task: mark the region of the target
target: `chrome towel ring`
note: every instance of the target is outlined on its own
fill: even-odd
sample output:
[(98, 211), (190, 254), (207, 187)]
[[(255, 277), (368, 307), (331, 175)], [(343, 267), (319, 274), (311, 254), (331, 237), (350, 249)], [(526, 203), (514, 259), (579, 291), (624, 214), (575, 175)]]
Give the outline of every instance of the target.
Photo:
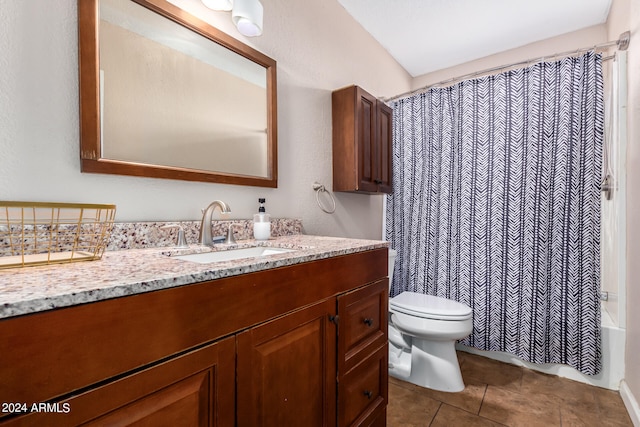
[[(331, 214), (335, 213), (336, 205), (335, 200), (331, 192), (326, 189), (325, 186), (317, 182), (312, 185), (314, 191), (316, 191), (316, 200), (320, 209), (326, 213)], [(321, 203), (320, 198), (320, 193), (324, 193), (323, 192), (328, 194), (331, 200), (332, 204), (332, 208), (328, 209)]]

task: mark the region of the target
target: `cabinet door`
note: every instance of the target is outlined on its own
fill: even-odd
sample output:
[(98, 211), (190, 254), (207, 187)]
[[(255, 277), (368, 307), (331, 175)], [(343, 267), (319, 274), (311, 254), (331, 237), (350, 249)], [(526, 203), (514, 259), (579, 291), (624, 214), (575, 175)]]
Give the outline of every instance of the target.
[(374, 192), (378, 191), (378, 179), (380, 172), (378, 135), (377, 119), (378, 103), (376, 98), (360, 88), (357, 88), (357, 114), (356, 127), (358, 159), (357, 167), (358, 177), (358, 185), (357, 189), (361, 191)]
[(385, 193), (392, 193), (392, 109), (382, 102), (378, 101), (378, 109), (377, 120), (378, 124), (377, 129), (378, 140), (376, 145), (379, 151), (378, 159), (379, 163), (379, 172), (376, 179), (379, 186), (379, 191)]
[(235, 421), (235, 338), (231, 337), (203, 348), (175, 358), (57, 403), (52, 404), (42, 412), (34, 413), (0, 422), (0, 426), (75, 426), (79, 425), (94, 426), (129, 426), (172, 427), (181, 426), (190, 427), (233, 426)]
[(336, 422), (336, 325), (330, 321), (330, 316), (335, 316), (336, 302), (333, 298), (292, 313), (241, 333), (237, 337), (237, 418), (239, 426), (334, 426)]

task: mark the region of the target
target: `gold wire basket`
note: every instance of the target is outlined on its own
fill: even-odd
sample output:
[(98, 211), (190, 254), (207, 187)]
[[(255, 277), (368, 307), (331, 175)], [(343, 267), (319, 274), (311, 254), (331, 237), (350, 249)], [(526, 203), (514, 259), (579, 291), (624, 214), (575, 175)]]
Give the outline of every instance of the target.
[(61, 203), (0, 201), (0, 269), (48, 264), (95, 260), (100, 259), (108, 243), (115, 216), (116, 205)]

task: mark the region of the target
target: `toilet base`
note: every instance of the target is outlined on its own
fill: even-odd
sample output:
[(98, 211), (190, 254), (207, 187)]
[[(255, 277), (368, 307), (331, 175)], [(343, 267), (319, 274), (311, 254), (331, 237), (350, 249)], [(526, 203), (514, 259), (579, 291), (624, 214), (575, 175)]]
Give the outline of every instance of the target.
[(459, 392), (465, 389), (456, 353), (454, 341), (427, 341), (412, 337), (412, 343), (410, 352), (389, 342), (389, 375), (402, 380), (407, 381), (422, 387), (445, 392)]

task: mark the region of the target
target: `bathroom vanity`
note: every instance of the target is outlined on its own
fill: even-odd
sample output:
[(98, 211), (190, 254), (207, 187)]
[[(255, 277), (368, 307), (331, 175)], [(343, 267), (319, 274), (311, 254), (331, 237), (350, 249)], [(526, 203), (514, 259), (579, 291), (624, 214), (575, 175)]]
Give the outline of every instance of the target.
[[(0, 274), (0, 289), (30, 284), (31, 280), (52, 284), (71, 277), (83, 277), (96, 284), (57, 292), (58, 296), (45, 296), (49, 288), (28, 297), (37, 302), (9, 301), (0, 306), (0, 380), (0, 426), (111, 425), (232, 426), (285, 425), (385, 425), (387, 397), (387, 306), (388, 302), (387, 249), (382, 242), (296, 236), (299, 250), (258, 259), (247, 259), (214, 264), (201, 264), (173, 259), (156, 250), (109, 252), (100, 262), (26, 269)], [(130, 276), (122, 277), (122, 269), (130, 269)]]

